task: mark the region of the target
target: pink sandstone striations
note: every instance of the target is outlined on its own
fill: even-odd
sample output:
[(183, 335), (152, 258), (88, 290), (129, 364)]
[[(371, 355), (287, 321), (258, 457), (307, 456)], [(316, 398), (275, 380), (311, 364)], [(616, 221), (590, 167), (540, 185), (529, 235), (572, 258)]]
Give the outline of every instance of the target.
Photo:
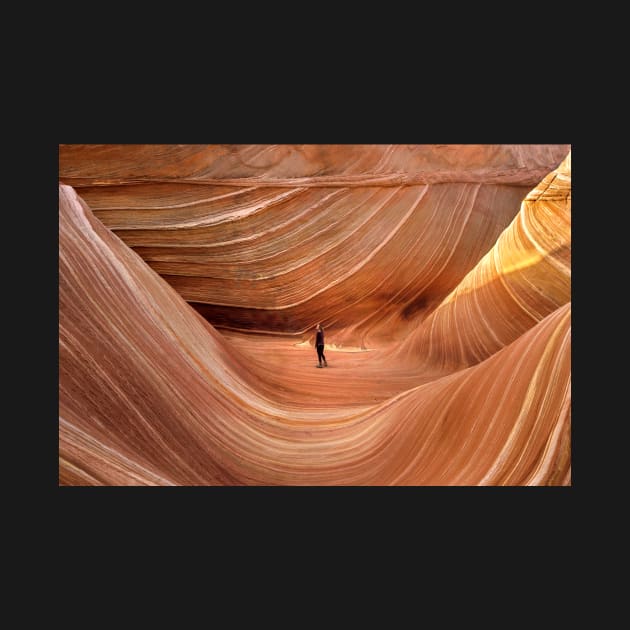
[[(569, 145), (59, 145), (59, 484), (75, 485), (571, 485), (571, 419), (571, 166)], [(319, 321), (325, 326), (329, 368), (317, 371), (313, 327)]]

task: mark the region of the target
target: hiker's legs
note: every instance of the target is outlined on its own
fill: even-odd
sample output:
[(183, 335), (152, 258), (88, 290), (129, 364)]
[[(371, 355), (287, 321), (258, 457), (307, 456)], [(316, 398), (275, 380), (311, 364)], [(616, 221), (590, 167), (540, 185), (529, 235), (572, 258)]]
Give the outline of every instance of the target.
[(323, 353), (324, 346), (322, 345), (318, 345), (316, 346), (317, 350), (319, 365), (321, 366), (323, 360), (325, 361)]
[(327, 362), (324, 353), (324, 345), (317, 345), (317, 349), (319, 364), (321, 366), (323, 360), (324, 366), (327, 366)]

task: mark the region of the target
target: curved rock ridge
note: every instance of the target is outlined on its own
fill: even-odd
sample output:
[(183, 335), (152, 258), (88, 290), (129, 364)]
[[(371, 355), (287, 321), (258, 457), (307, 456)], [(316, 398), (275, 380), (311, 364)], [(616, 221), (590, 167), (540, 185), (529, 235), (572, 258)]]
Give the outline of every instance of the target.
[(493, 245), (515, 216), (525, 195), (568, 154), (568, 145), (95, 145), (60, 145), (60, 181), (73, 185), (96, 215), (217, 328), (311, 338), (314, 322), (321, 321), (327, 328), (331, 344), (371, 348), (401, 341), (444, 300)]
[[(571, 302), (562, 298), (560, 289), (537, 310), (534, 319), (520, 334), (486, 357), (474, 355), (474, 365), (452, 371), (444, 361), (420, 370), (397, 359), (386, 343), (368, 352), (337, 352), (333, 345), (326, 350), (330, 367), (317, 371), (312, 346), (278, 336), (259, 336), (216, 330), (175, 289), (96, 216), (71, 186), (59, 185), (59, 484), (73, 485), (571, 485), (570, 417), (571, 401)], [(462, 184), (437, 186), (405, 186), (384, 191), (374, 189), (371, 218), (331, 216), (327, 221), (355, 223), (341, 230), (348, 238), (361, 230), (361, 220), (376, 221), (359, 239), (374, 246), (358, 260), (391, 281), (406, 274), (401, 287), (434, 286), (437, 307), (493, 246), (460, 245), (462, 231), (483, 186)], [(563, 216), (548, 199), (563, 179), (562, 174), (531, 192), (527, 240), (520, 241), (522, 251), (548, 244), (532, 226), (536, 216)], [(500, 193), (494, 190), (478, 220), (496, 240), (515, 215), (504, 211), (503, 228), (488, 218)], [(420, 228), (429, 234), (422, 242), (427, 249), (438, 234), (444, 248), (457, 250), (444, 254), (435, 243), (414, 273), (412, 261), (424, 251), (410, 232)], [(384, 329), (402, 316), (400, 306), (374, 318)], [(411, 333), (423, 325), (422, 307), (405, 315)], [(392, 294), (373, 290), (372, 310), (381, 310)], [(459, 259), (458, 269), (441, 282), (441, 272), (453, 257)], [(291, 267), (291, 256), (309, 257), (297, 244), (296, 251), (274, 263)], [(385, 220), (375, 219), (387, 204), (400, 208)], [(294, 314), (305, 321), (318, 312), (312, 303), (308, 315), (296, 305)], [(335, 289), (324, 284), (318, 299), (333, 300)], [(532, 313), (536, 302), (525, 289), (521, 299)], [(344, 335), (342, 306), (336, 305), (340, 339)], [(423, 212), (433, 217), (413, 225), (406, 221)], [(370, 241), (370, 232), (387, 228), (386, 236)], [(367, 330), (377, 329), (366, 306)], [(253, 307), (264, 291), (248, 295)], [(430, 193), (435, 203), (417, 209)], [(272, 221), (262, 223), (262, 231), (275, 229)], [(248, 238), (244, 231), (223, 238)], [(334, 229), (327, 243), (335, 250)], [(398, 246), (380, 254), (397, 238)], [(245, 209), (226, 205), (228, 213)], [(325, 194), (347, 194), (334, 189)], [(335, 256), (346, 250), (337, 246)], [(222, 286), (229, 293), (230, 280)]]
[(433, 312), (409, 337), (397, 351), (397, 358), (410, 358), (424, 362), (439, 364), (452, 370), (477, 363), (509, 344), (547, 316), (571, 300), (571, 153), (526, 196), (517, 215), (490, 250)]

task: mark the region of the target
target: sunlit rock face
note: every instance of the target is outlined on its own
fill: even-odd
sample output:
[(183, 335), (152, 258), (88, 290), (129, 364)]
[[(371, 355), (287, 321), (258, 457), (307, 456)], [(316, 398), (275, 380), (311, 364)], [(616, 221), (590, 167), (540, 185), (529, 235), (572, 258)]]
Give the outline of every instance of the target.
[(547, 316), (571, 300), (571, 160), (570, 153), (558, 168), (550, 173), (526, 196), (516, 217), (501, 234), (494, 245), (421, 325), (417, 327), (397, 352), (398, 357), (421, 362), (442, 364), (452, 369), (474, 364), (490, 356), (516, 339)]
[[(568, 145), (264, 146), (121, 146), (61, 145), (60, 154), (59, 288), (60, 364), (60, 484), (330, 484), (511, 485), (570, 484), (570, 158)], [(320, 320), (326, 328), (328, 368), (316, 370), (312, 325)]]

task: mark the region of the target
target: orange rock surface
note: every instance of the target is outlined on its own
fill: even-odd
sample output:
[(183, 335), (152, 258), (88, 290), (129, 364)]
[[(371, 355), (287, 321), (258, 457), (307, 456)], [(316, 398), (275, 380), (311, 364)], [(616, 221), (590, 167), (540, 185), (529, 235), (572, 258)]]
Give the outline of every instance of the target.
[[(570, 427), (570, 149), (569, 145), (261, 146), (60, 145), (59, 230), (59, 483), (68, 484), (444, 485), (570, 485)], [(317, 371), (313, 327), (320, 320), (326, 328), (328, 368)]]

